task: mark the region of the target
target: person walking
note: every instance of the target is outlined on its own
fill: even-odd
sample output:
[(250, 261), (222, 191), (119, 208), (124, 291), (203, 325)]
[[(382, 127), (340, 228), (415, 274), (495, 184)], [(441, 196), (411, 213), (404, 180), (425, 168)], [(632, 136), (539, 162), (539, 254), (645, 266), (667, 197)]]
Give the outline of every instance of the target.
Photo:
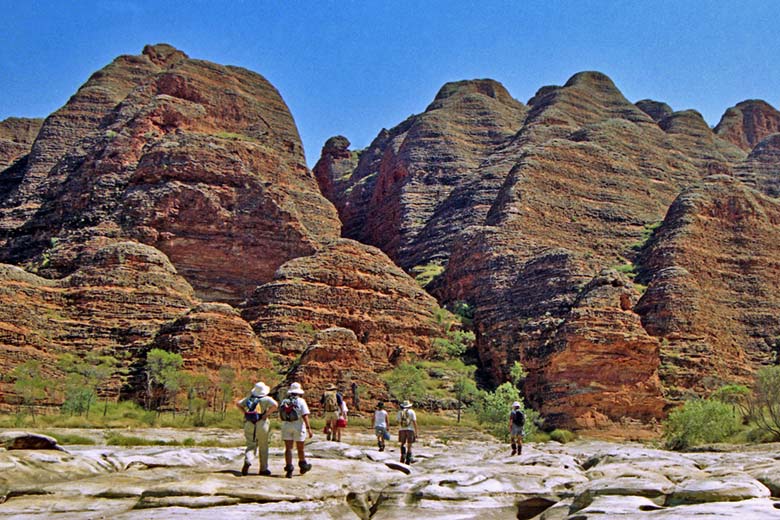
[(246, 442), (244, 463), (241, 471), (242, 475), (246, 476), (257, 451), (259, 454), (259, 474), (266, 476), (271, 475), (268, 465), (269, 435), (270, 427), (270, 416), (277, 408), (277, 403), (269, 394), (270, 388), (262, 382), (257, 382), (248, 396), (236, 402), (237, 407), (244, 413), (244, 422), (243, 426)]
[(301, 397), (304, 393), (300, 383), (294, 381), (287, 390), (287, 396), (279, 406), (279, 414), (282, 421), (281, 432), (285, 447), (285, 478), (291, 478), (294, 468), (292, 461), (292, 452), (294, 444), (297, 450), (298, 465), (302, 475), (309, 471), (312, 466), (306, 460), (304, 449), (304, 440), (313, 436), (309, 420), (309, 409), (305, 400)]
[(511, 455), (520, 455), (522, 451), (523, 436), (525, 421), (525, 415), (519, 402), (515, 401), (512, 405), (512, 409), (509, 416), (509, 428), (511, 448)]
[(320, 403), (323, 409), (323, 415), (326, 425), (326, 435), (327, 440), (339, 441), (340, 438), (337, 439), (337, 421), (340, 414), (343, 398), (337, 390), (336, 385), (331, 383), (326, 386), (325, 391), (320, 399)]
[(379, 451), (384, 451), (385, 447), (385, 441), (390, 438), (389, 427), (389, 417), (387, 412), (384, 408), (384, 402), (379, 402), (373, 416), (372, 426), (376, 434)]
[(406, 400), (400, 404), (401, 409), (398, 414), (399, 434), (398, 439), (401, 446), (401, 450), (400, 463), (412, 464), (414, 462), (412, 456), (412, 446), (418, 436), (418, 432), (415, 412), (412, 409), (412, 403)]

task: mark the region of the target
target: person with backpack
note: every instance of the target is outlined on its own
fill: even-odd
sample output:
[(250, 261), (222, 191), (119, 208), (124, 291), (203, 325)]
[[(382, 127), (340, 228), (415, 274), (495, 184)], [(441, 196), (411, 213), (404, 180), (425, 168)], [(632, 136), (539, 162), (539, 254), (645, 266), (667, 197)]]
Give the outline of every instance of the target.
[(323, 415), (326, 425), (326, 430), (327, 440), (333, 440), (340, 443), (340, 433), (337, 429), (337, 422), (342, 408), (343, 396), (337, 390), (336, 385), (332, 384), (327, 385), (325, 391), (320, 400), (323, 410)]
[(384, 402), (379, 402), (373, 416), (372, 427), (374, 428), (377, 439), (379, 451), (384, 451), (385, 447), (385, 441), (390, 439), (389, 426), (389, 417), (387, 412), (384, 408)]
[(413, 464), (412, 451), (412, 446), (417, 438), (417, 428), (416, 415), (412, 409), (412, 403), (406, 400), (400, 404), (401, 409), (398, 414), (399, 432), (398, 438), (401, 448), (400, 463)]
[(259, 454), (259, 474), (266, 476), (271, 475), (268, 465), (268, 460), (270, 421), (270, 416), (277, 408), (277, 403), (269, 394), (270, 388), (262, 382), (257, 382), (248, 396), (236, 402), (237, 407), (244, 413), (244, 422), (243, 427), (246, 440), (245, 458), (241, 473), (246, 476), (257, 451)]
[(511, 455), (520, 455), (522, 451), (522, 446), (525, 422), (525, 414), (519, 402), (515, 401), (512, 405), (512, 411), (510, 412), (509, 423), (509, 428), (511, 447)]
[(304, 440), (313, 436), (309, 420), (309, 409), (305, 400), (301, 397), (304, 393), (300, 383), (294, 381), (287, 390), (287, 397), (279, 404), (279, 414), (282, 422), (281, 429), (282, 438), (285, 444), (285, 478), (291, 478), (294, 468), (292, 461), (292, 454), (293, 444), (297, 449), (298, 464), (302, 476), (313, 467), (306, 460), (304, 449)]

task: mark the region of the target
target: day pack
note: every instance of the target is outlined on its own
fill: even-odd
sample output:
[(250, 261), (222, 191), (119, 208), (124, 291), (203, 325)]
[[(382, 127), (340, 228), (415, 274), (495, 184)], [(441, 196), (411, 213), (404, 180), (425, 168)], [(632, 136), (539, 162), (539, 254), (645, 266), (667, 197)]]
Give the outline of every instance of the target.
[(411, 427), (412, 425), (412, 420), (411, 413), (407, 410), (403, 410), (400, 415), (400, 426), (403, 428)]
[(512, 413), (512, 421), (514, 425), (521, 427), (523, 427), (525, 423), (525, 415), (523, 411), (521, 410), (514, 410)]
[(295, 399), (286, 398), (282, 402), (279, 408), (280, 419), (285, 422), (293, 422), (299, 419), (298, 407)]
[(244, 419), (252, 423), (256, 423), (260, 420), (261, 414), (257, 411), (257, 407), (262, 398), (252, 395), (246, 399), (245, 404), (247, 410), (244, 414)]
[(337, 411), (338, 407), (338, 402), (337, 395), (335, 391), (329, 391), (324, 394), (324, 407), (325, 411), (330, 412)]

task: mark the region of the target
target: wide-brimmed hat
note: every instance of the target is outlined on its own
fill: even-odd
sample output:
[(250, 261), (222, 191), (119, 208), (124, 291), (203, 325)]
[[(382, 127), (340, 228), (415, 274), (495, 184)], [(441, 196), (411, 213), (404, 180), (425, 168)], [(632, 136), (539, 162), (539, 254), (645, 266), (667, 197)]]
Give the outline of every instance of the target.
[(400, 404), (401, 409), (402, 408), (410, 408), (412, 407), (412, 403), (410, 401), (406, 400)]
[(327, 391), (333, 390), (337, 390), (337, 386), (335, 384), (331, 383), (329, 383), (325, 388), (325, 390), (329, 390)]
[(304, 392), (302, 388), (300, 383), (296, 382), (293, 382), (289, 387), (287, 391), (288, 394), (296, 394), (300, 395), (304, 394)]
[(257, 382), (254, 386), (251, 392), (252, 396), (261, 397), (267, 396), (270, 391), (270, 387), (262, 382)]
[(514, 408), (518, 408), (522, 406), (521, 405), (520, 402), (516, 401), (512, 403), (512, 407)]

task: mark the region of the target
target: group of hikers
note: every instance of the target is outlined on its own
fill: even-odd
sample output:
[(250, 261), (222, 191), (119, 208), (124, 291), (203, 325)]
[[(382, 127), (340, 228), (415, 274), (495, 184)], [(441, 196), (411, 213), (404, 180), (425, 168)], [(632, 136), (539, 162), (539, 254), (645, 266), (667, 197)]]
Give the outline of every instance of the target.
[[(284, 443), (285, 477), (291, 478), (294, 472), (293, 459), (293, 447), (296, 451), (300, 474), (304, 474), (312, 468), (305, 455), (305, 439), (314, 437), (309, 419), (310, 410), (302, 396), (304, 392), (300, 383), (294, 382), (288, 387), (286, 396), (279, 404), (270, 394), (270, 387), (262, 382), (257, 382), (249, 395), (237, 401), (236, 405), (244, 414), (243, 428), (246, 440), (245, 456), (241, 473), (246, 476), (257, 454), (259, 461), (259, 475), (270, 476), (271, 472), (268, 467), (269, 436), (271, 415), (278, 410), (281, 423), (281, 436)], [(343, 396), (334, 384), (328, 384), (320, 400), (325, 421), (324, 432), (329, 440), (341, 443), (341, 431), (346, 427), (348, 410)], [(401, 403), (397, 418), (401, 463), (413, 464), (412, 447), (418, 436), (417, 418), (411, 402), (406, 400)], [(509, 417), (509, 429), (512, 455), (521, 454), (525, 416), (519, 402), (514, 402)], [(389, 415), (383, 402), (379, 402), (373, 414), (372, 427), (376, 436), (379, 451), (385, 451), (385, 442), (391, 439)], [(352, 394), (356, 395), (354, 386)]]

